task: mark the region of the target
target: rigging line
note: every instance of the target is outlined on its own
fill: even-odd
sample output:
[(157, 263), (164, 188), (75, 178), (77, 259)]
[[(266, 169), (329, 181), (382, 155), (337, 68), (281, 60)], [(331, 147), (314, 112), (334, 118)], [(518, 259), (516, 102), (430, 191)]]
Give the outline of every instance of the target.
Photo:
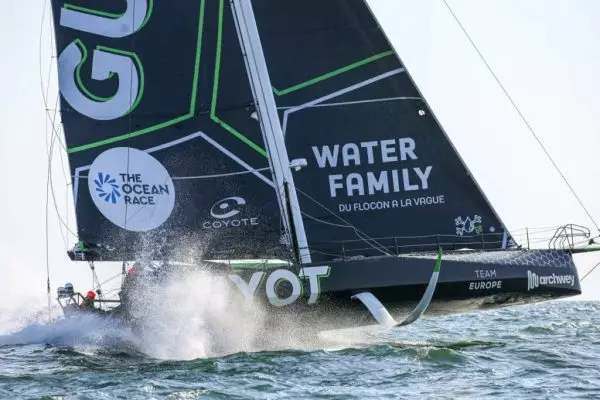
[[(78, 239), (78, 234), (69, 228), (68, 221), (68, 203), (67, 206), (67, 221), (64, 220), (59, 209), (58, 204), (55, 193), (52, 176), (50, 179), (50, 185), (53, 203), (56, 214), (61, 226), (61, 237), (62, 235), (62, 226), (67, 231), (65, 236), (63, 236), (63, 241), (65, 245), (65, 249), (69, 248), (68, 247), (67, 239), (69, 232), (74, 238)], [(66, 198), (68, 201), (68, 186), (66, 186)]]
[(385, 251), (386, 247), (379, 243), (368, 235), (357, 228), (337, 214), (329, 209), (324, 205), (297, 187), (295, 186), (291, 188), (294, 189), (312, 201), (331, 214), (335, 217), (339, 219), (350, 227), (351, 227), (357, 232), (363, 235), (368, 238), (379, 246), (379, 248), (377, 248), (367, 241), (367, 243), (377, 250), (385, 252), (385, 254), (390, 254), (386, 251)]
[(47, 295), (48, 305), (49, 323), (53, 322), (52, 321), (51, 294), (50, 275), (50, 269), (49, 246), (49, 230), (48, 207), (49, 203), (50, 181), (51, 180), (50, 173), (50, 168), (48, 168), (45, 208), (45, 231), (46, 263), (47, 285)]
[[(60, 222), (62, 222), (62, 218), (59, 211), (57, 202), (56, 200), (54, 188), (52, 176), (52, 162), (54, 150), (55, 138), (56, 137), (52, 136), (50, 144), (48, 159), (48, 170), (49, 190), (51, 191), (53, 203), (57, 216)], [(65, 251), (68, 248), (67, 239), (63, 233), (62, 226), (59, 226), (62, 240), (65, 246)], [(67, 226), (63, 223), (63, 225)], [(68, 237), (68, 231), (67, 234)]]
[[(60, 120), (57, 116), (58, 111), (58, 105), (60, 97), (60, 93), (57, 94), (55, 101), (55, 108), (51, 117), (50, 112), (51, 111), (47, 110), (46, 115), (46, 121), (51, 123), (52, 134), (58, 141), (66, 154), (66, 147), (63, 141), (60, 136), (60, 128), (56, 128), (57, 122), (60, 127)], [(61, 164), (63, 172), (63, 176), (65, 179), (69, 176), (65, 170), (64, 164), (61, 156)], [(47, 153), (48, 151), (48, 142), (47, 144), (48, 136), (48, 132), (46, 132), (47, 139), (46, 141)]]
[[(54, 109), (50, 109), (48, 104), (49, 92), (52, 74), (53, 57), (51, 54), (48, 70), (48, 77), (46, 87), (44, 90), (44, 78), (42, 72), (42, 47), (43, 27), (48, 0), (45, 0), (44, 7), (40, 30), (39, 47), (40, 81), (42, 96), (44, 103), (47, 119), (54, 120), (57, 118), (50, 118), (50, 112), (53, 111), (55, 116), (58, 109), (59, 94), (57, 97)], [(51, 18), (49, 18), (50, 28), (49, 26), (50, 38), (50, 49), (54, 55), (54, 31), (53, 31)], [(62, 140), (61, 141), (59, 136), (59, 141), (66, 152), (66, 147)], [(53, 133), (56, 133), (55, 122), (52, 126)], [(48, 150), (48, 142), (46, 142), (46, 147)], [(46, 136), (48, 139), (48, 133), (46, 130)]]
[[(120, 272), (119, 273), (107, 279), (100, 283), (100, 285), (103, 285), (108, 283), (122, 276), (123, 274), (124, 273)], [(114, 290), (118, 290), (120, 289), (116, 289)]]
[[(51, 289), (50, 280), (50, 269), (49, 246), (49, 228), (48, 211), (49, 199), (50, 177), (50, 169), (48, 169), (48, 173), (46, 185), (45, 216), (45, 235), (46, 259), (47, 291), (48, 313), (49, 323), (53, 322), (52, 321)], [(46, 11), (48, 4), (48, 0), (44, 0), (42, 17), (40, 24), (39, 49), (39, 61), (40, 83), (41, 92), (46, 108), (47, 106), (47, 99), (46, 94), (47, 90), (44, 90), (44, 85), (42, 67), (42, 43), (44, 23), (46, 15)], [(46, 119), (46, 141), (48, 137), (48, 122)]]
[(342, 254), (338, 254), (323, 252), (325, 251), (311, 249), (311, 253), (321, 254), (327, 256), (331, 257), (335, 257), (339, 259), (344, 259), (344, 255)]
[[(48, 18), (49, 25), (48, 29), (50, 33), (50, 39), (49, 44), (51, 52), (50, 59), (48, 70), (48, 79), (46, 91), (46, 99), (49, 95), (50, 86), (52, 75), (52, 67), (55, 59), (57, 59), (55, 52), (55, 39), (54, 32), (52, 24), (52, 18)], [(57, 67), (58, 69), (58, 62)]]
[[(49, 66), (47, 86), (46, 87), (45, 93), (43, 87), (43, 77), (41, 73), (41, 43), (43, 28), (43, 20), (42, 23), (42, 28), (40, 34), (40, 76), (42, 91), (42, 97), (44, 101), (46, 120), (46, 150), (49, 155), (48, 136), (48, 123), (50, 120), (52, 132), (52, 137), (56, 137), (63, 148), (66, 152), (66, 147), (59, 135), (59, 133), (56, 127), (56, 117), (58, 110), (58, 106), (60, 95), (57, 94), (52, 117), (48, 103), (50, 85), (51, 79), (52, 61), (52, 57), (51, 57)], [(50, 42), (51, 50), (53, 47), (53, 39), (54, 37), (52, 27), (50, 27)], [(63, 176), (66, 180), (66, 175), (63, 161), (61, 156), (61, 164), (63, 172)]]
[[(351, 226), (339, 224), (337, 224), (326, 221), (321, 220), (303, 211), (301, 211), (302, 215), (303, 215), (319, 223), (332, 226), (343, 228), (353, 229), (353, 227)], [(339, 242), (343, 242), (345, 241), (341, 241)]]
[(598, 262), (580, 279), (580, 282), (583, 282), (599, 265), (600, 267), (600, 262)]
[[(61, 236), (63, 240), (65, 246), (65, 250), (69, 249), (68, 248), (68, 234), (71, 233), (76, 239), (79, 236), (71, 230), (68, 225), (68, 220), (66, 224), (60, 212), (57, 202), (55, 192), (52, 175), (52, 162), (54, 150), (54, 146), (56, 137), (52, 136), (50, 148), (50, 152), (48, 156), (48, 165), (50, 180), (50, 188), (52, 196), (53, 204), (57, 217), (61, 225), (60, 227), (61, 231)], [(67, 232), (65, 237), (63, 234), (62, 227), (64, 226)], [(67, 216), (68, 214), (68, 207), (67, 209)], [(67, 186), (68, 189), (68, 183)]]
[[(60, 127), (61, 123), (60, 119), (57, 119), (56, 116), (58, 109), (54, 109), (54, 113), (52, 118), (51, 119), (48, 113), (48, 119), (49, 117), (52, 121), (53, 125), (52, 123), (53, 134), (55, 135), (63, 150), (67, 153), (67, 148), (65, 143), (61, 137), (60, 132), (60, 130), (56, 127), (57, 123)], [(58, 105), (59, 100), (60, 96), (61, 95), (57, 94), (56, 104)]]
[[(66, 224), (68, 227), (69, 221), (69, 200), (68, 202), (69, 196), (69, 185), (66, 185), (65, 188), (65, 201), (66, 219)], [(68, 252), (68, 243), (66, 243), (67, 249), (66, 249)]]
[(97, 275), (97, 274), (94, 262), (90, 262), (89, 264), (92, 272), (92, 288), (96, 290), (98, 293), (100, 300), (104, 300), (104, 295), (101, 286), (101, 284)]
[[(52, 129), (53, 135), (58, 141), (65, 152), (64, 154), (66, 155), (66, 147), (63, 141), (60, 136), (61, 130), (56, 128), (57, 117), (58, 109), (56, 108), (53, 115), (52, 119), (50, 119), (52, 122)], [(61, 167), (63, 174), (63, 178), (67, 187), (70, 183), (69, 181), (70, 179), (70, 175), (65, 168), (64, 162), (63, 160), (63, 156), (60, 156)], [(60, 94), (57, 94), (55, 102), (57, 107), (60, 98)], [(58, 121), (58, 122), (60, 127), (60, 121)]]
[(444, 3), (456, 22), (463, 32), (483, 62), (514, 108), (528, 129), (540, 146), (575, 198), (596, 228), (600, 232), (600, 226), (593, 217), (566, 178), (537, 135), (535, 131), (510, 95), (476, 45), (446, 0), (443, 0)]
[(45, 0), (43, 6), (42, 15), (40, 23), (39, 42), (38, 50), (39, 52), (39, 64), (40, 86), (42, 97), (44, 100), (45, 105), (47, 105), (45, 94), (44, 81), (42, 67), (42, 41), (44, 29), (44, 24), (46, 17), (46, 12), (48, 4), (48, 0)]
[[(54, 34), (52, 24), (52, 20), (50, 17), (49, 19), (50, 45), (50, 49), (51, 53), (50, 60), (48, 67), (48, 75), (46, 87), (45, 96), (46, 101), (47, 101), (49, 94), (50, 87), (52, 75), (53, 56), (54, 52)], [(41, 36), (40, 38), (40, 47), (41, 47)], [(41, 52), (41, 48), (40, 48), (40, 52)], [(41, 70), (41, 65), (40, 68)]]
[[(360, 240), (342, 241), (330, 241), (325, 243), (343, 243), (359, 241), (358, 242), (364, 241), (372, 247), (384, 254), (389, 255), (389, 253), (381, 249), (376, 247), (369, 243), (369, 239), (362, 236), (353, 226), (337, 224), (326, 221), (324, 221), (310, 215), (303, 211), (300, 211), (303, 215), (319, 223), (332, 226), (343, 228), (353, 229), (355, 234)], [(375, 239), (370, 239), (373, 240)]]
[[(56, 136), (56, 138), (65, 152), (66, 154), (67, 149), (65, 144), (61, 138), (60, 139), (59, 131), (56, 127), (57, 123), (57, 119), (56, 116), (58, 109), (54, 109), (53, 115), (51, 116), (48, 110), (46, 117), (47, 122), (50, 121), (52, 130), (52, 136)], [(46, 149), (48, 152), (48, 136), (49, 138), (48, 132), (46, 132)], [(58, 104), (60, 95), (57, 95), (56, 104)], [(58, 123), (60, 126), (60, 119)]]
[[(57, 217), (60, 222), (61, 215), (60, 215), (56, 198), (55, 193), (52, 174), (52, 171), (50, 171), (50, 188), (52, 193), (52, 197), (54, 208), (56, 212)], [(60, 233), (66, 250), (68, 246), (67, 242), (68, 240), (68, 231), (65, 235), (63, 232), (63, 228), (62, 224), (59, 224)], [(54, 151), (54, 146), (55, 140), (53, 136), (51, 143), (51, 150)], [(49, 159), (52, 163), (52, 154)]]
[[(54, 149), (54, 144), (57, 136), (53, 134), (51, 141), (48, 158), (48, 164), (49, 182), (52, 195), (53, 203), (60, 223), (64, 226), (68, 233), (71, 233), (76, 239), (79, 236), (69, 228), (68, 224), (65, 223), (60, 213), (56, 199), (54, 187), (51, 173), (52, 169), (52, 161)], [(51, 121), (53, 127), (55, 126), (55, 122), (57, 115), (56, 110), (53, 116), (55, 120)], [(67, 240), (63, 238), (65, 242), (65, 248), (68, 248)], [(62, 227), (61, 229), (61, 236), (62, 234)]]
[[(61, 122), (57, 117), (59, 110), (60, 89), (56, 96), (55, 105), (52, 109), (48, 107), (47, 98), (45, 99), (45, 103), (47, 120), (51, 120), (52, 134), (56, 136), (64, 151), (67, 152), (67, 148), (60, 136), (59, 131), (56, 126), (58, 121), (59, 127)], [(52, 115), (51, 113), (52, 110)]]
[[(42, 92), (42, 97), (44, 97), (44, 103), (46, 107), (46, 112), (45, 110), (46, 115), (45, 122), (45, 126), (46, 146), (46, 150), (48, 154), (49, 148), (48, 144), (49, 134), (49, 123), (51, 120), (48, 113), (47, 108), (47, 101), (48, 95), (49, 83), (47, 89), (45, 96)], [(51, 131), (54, 132), (54, 126), (52, 126)]]
[[(385, 255), (393, 255), (387, 250), (388, 248), (375, 241), (375, 240), (368, 237), (363, 237), (359, 234), (360, 232), (355, 231), (356, 235), (369, 245), (380, 252)], [(376, 247), (371, 244), (371, 240), (377, 244), (382, 247), (378, 248)]]

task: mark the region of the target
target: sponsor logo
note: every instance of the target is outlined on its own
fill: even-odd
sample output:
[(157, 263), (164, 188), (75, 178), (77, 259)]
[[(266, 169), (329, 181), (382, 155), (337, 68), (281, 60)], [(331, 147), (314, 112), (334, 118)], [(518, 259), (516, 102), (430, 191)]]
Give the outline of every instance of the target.
[[(320, 169), (333, 171), (327, 177), (330, 199), (346, 199), (344, 203), (338, 203), (338, 211), (344, 213), (371, 212), (386, 209), (413, 207), (435, 206), (446, 202), (445, 196), (441, 194), (423, 195), (430, 191), (430, 179), (434, 167), (419, 161), (416, 141), (409, 137), (351, 143), (311, 146), (316, 166)], [(383, 195), (390, 195), (384, 200), (378, 200)], [(357, 167), (362, 169), (357, 172)]]
[(558, 275), (554, 274), (545, 276), (541, 276), (528, 270), (528, 280), (527, 289), (528, 291), (533, 290), (541, 286), (552, 285), (567, 285), (574, 286), (575, 282), (575, 275)]
[(481, 216), (476, 214), (472, 218), (467, 216), (464, 220), (461, 215), (455, 218), (456, 232), (457, 236), (463, 236), (465, 233), (470, 234), (470, 233), (481, 234), (483, 231), (482, 220)]
[(213, 205), (210, 212), (212, 217), (219, 219), (225, 219), (230, 218), (240, 213), (239, 209), (234, 209), (232, 205), (234, 203), (238, 206), (246, 204), (246, 200), (240, 197), (230, 197), (219, 201)]
[[(264, 287), (266, 296), (270, 304), (280, 307), (295, 303), (301, 296), (303, 292), (303, 285), (302, 280), (308, 280), (309, 292), (308, 305), (314, 304), (317, 302), (321, 292), (320, 280), (328, 277), (330, 273), (330, 266), (302, 267), (297, 275), (292, 271), (285, 269), (278, 269), (270, 273), (267, 278)], [(247, 301), (253, 300), (263, 280), (267, 273), (262, 271), (253, 273), (248, 283), (240, 276), (235, 274), (229, 275), (230, 279), (244, 295)]]
[[(101, 46), (93, 47), (96, 43), (86, 45), (81, 39), (75, 39), (64, 48), (58, 58), (59, 80), (59, 88), (62, 95), (72, 108), (81, 114), (95, 120), (112, 120), (125, 116), (135, 108), (143, 95), (144, 77), (140, 58), (133, 52)], [(76, 9), (63, 6), (60, 11), (60, 25), (65, 28), (88, 33), (88, 38), (96, 36), (115, 39), (127, 37), (142, 29), (152, 14), (152, 4), (145, 0), (128, 0), (125, 12), (115, 18), (104, 16), (107, 11), (80, 7)], [(98, 82), (108, 82), (106, 86), (111, 87), (117, 82), (117, 89), (108, 96), (101, 96), (88, 90), (82, 82), (81, 67), (85, 61), (91, 64), (91, 76), (86, 79)], [(104, 44), (105, 40), (99, 40)]]
[(469, 290), (480, 290), (501, 289), (502, 287), (502, 283), (501, 279), (496, 281), (480, 281), (470, 282), (469, 285)]
[(258, 217), (248, 217), (240, 218), (239, 216), (248, 202), (242, 197), (228, 197), (217, 202), (210, 208), (210, 213), (214, 220), (210, 221), (204, 221), (202, 224), (203, 229), (216, 229), (233, 228), (259, 225)]
[(88, 178), (88, 186), (93, 202), (101, 213), (114, 224), (126, 230), (133, 231), (146, 231), (154, 229), (163, 224), (169, 217), (174, 207), (175, 201), (175, 192), (173, 183), (169, 174), (162, 164), (152, 156), (142, 151), (132, 148), (119, 147), (110, 149), (102, 153), (95, 159), (90, 168)]
[(109, 174), (104, 174), (100, 171), (94, 181), (96, 188), (97, 193), (99, 197), (104, 199), (107, 202), (111, 202), (112, 204), (116, 204), (121, 195), (116, 179), (112, 178)]
[(474, 271), (476, 278), (481, 279), (488, 279), (486, 280), (481, 280), (477, 281), (469, 282), (469, 290), (482, 290), (501, 289), (503, 280), (489, 280), (492, 279), (497, 278), (497, 273), (495, 269), (479, 269)]

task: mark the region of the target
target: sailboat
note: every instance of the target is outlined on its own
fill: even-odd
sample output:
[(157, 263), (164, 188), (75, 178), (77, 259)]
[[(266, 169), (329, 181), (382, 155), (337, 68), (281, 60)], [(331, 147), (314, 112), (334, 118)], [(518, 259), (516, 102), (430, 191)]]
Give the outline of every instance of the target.
[(267, 312), (333, 328), (379, 323), (392, 326), (411, 324), (427, 311), (435, 315), (485, 309), (578, 295), (582, 291), (572, 255), (586, 248), (576, 244), (591, 237), (588, 229), (571, 225), (559, 228), (545, 249), (530, 249), (509, 232), (431, 110), (364, 0), (292, 1), (266, 0), (199, 0), (176, 4), (151, 0), (87, 1), (84, 7), (66, 0), (52, 0), (57, 51), (61, 113), (72, 176), (79, 242), (69, 253), (70, 259), (96, 265), (103, 262), (153, 260), (171, 266), (185, 263), (219, 271), (242, 298), (260, 303)]

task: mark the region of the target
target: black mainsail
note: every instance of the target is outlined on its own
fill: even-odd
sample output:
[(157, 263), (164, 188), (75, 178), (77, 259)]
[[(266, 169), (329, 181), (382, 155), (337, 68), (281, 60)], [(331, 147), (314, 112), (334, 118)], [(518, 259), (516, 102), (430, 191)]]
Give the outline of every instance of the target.
[(453, 249), (462, 246), (492, 249), (505, 247), (509, 238), (501, 221), (462, 162), (392, 48), (363, 0), (346, 0), (287, 2), (272, 0), (254, 0), (253, 4), (290, 158), (306, 158), (308, 166), (294, 175), (308, 240), (313, 259), (333, 259), (345, 256), (397, 253), (441, 247)]
[(79, 236), (83, 241), (102, 245), (112, 250), (102, 254), (104, 260), (131, 259), (143, 255), (159, 258), (172, 257), (174, 253), (193, 258), (238, 258), (280, 256), (285, 253), (285, 221), (281, 217), (283, 206), (278, 198), (273, 171), (259, 122), (231, 9), (225, 1), (203, 0), (187, 2), (184, 8), (150, 0), (129, 0), (125, 2), (87, 1), (84, 7), (67, 1), (53, 0), (59, 64), (61, 112), (74, 184), (74, 194)]

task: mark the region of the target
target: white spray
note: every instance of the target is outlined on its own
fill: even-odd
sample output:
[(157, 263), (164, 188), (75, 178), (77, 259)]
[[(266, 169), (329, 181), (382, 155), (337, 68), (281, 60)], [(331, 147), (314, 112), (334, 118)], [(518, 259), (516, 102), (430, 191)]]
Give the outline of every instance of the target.
[(292, 315), (279, 315), (273, 319), (273, 309), (265, 309), (262, 305), (244, 301), (244, 297), (228, 279), (227, 274), (220, 275), (196, 268), (190, 269), (181, 268), (169, 274), (166, 280), (159, 282), (144, 280), (134, 288), (131, 309), (134, 321), (131, 325), (123, 324), (105, 317), (94, 315), (84, 315), (55, 321), (51, 324), (43, 323), (45, 314), (43, 309), (39, 314), (39, 322), (32, 323), (16, 333), (0, 337), (0, 345), (50, 344), (60, 346), (70, 346), (90, 352), (97, 349), (138, 352), (157, 359), (184, 360), (219, 356), (240, 352), (252, 352), (266, 350), (295, 349), (308, 350), (327, 348), (343, 348), (361, 340), (346, 333), (338, 337), (318, 334), (318, 327), (306, 325)]

